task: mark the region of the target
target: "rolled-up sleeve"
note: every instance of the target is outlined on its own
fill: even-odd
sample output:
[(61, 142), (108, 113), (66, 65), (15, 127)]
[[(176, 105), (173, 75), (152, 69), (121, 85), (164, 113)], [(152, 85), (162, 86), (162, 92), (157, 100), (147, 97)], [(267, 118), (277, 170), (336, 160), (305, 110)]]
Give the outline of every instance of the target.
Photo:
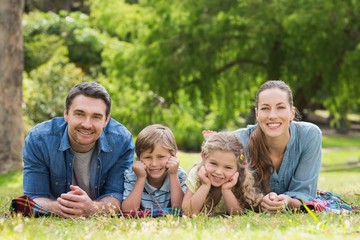
[(285, 193), (287, 195), (294, 198), (300, 199), (304, 201), (308, 201), (316, 196), (318, 178), (321, 166), (322, 148), (322, 135), (320, 130), (316, 128), (312, 128), (307, 134), (307, 139), (304, 143), (303, 150), (302, 149), (298, 165), (291, 179), (288, 189)]

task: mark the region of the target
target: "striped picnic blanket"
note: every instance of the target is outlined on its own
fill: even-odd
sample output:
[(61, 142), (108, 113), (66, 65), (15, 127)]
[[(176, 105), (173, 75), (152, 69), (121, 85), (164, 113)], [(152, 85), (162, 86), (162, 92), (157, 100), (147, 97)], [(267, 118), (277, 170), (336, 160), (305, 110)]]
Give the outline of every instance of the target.
[(151, 209), (147, 209), (135, 211), (125, 212), (120, 213), (119, 216), (127, 217), (131, 218), (135, 218), (152, 217), (154, 218), (158, 217), (162, 217), (168, 215), (178, 216), (182, 216), (182, 210), (179, 208), (155, 208)]
[(10, 210), (11, 213), (21, 214), (24, 216), (34, 217), (49, 216), (51, 215), (51, 213), (44, 209), (29, 197), (25, 195), (19, 197), (14, 199), (11, 201)]
[[(316, 198), (312, 200), (305, 203), (306, 206), (312, 210), (316, 212), (323, 212), (336, 213), (338, 214), (343, 213), (356, 212), (360, 212), (360, 206), (353, 205), (346, 202), (337, 194), (332, 192), (318, 190)], [(306, 211), (304, 207), (302, 205), (301, 210), (302, 210)]]
[[(50, 216), (51, 214), (50, 212), (44, 209), (29, 197), (25, 195), (19, 197), (12, 200), (10, 207), (10, 213), (20, 214), (24, 216), (33, 217)], [(148, 209), (136, 211), (127, 212), (123, 212), (118, 214), (119, 217), (139, 218), (146, 217), (161, 217), (167, 215), (182, 216), (182, 211), (178, 208), (156, 208), (152, 209)]]

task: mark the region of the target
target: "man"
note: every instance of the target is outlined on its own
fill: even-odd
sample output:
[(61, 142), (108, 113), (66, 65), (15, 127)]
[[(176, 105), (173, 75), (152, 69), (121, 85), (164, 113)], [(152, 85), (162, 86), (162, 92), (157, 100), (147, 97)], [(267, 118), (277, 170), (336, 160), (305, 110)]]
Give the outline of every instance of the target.
[(39, 124), (32, 129), (26, 138), (23, 151), (24, 171), (23, 186), (25, 195), (30, 197), (43, 208), (66, 218), (72, 218), (85, 217), (104, 212), (115, 212), (120, 210), (121, 203), (124, 186), (124, 171), (132, 166), (134, 151), (134, 145), (131, 133), (121, 124), (110, 117), (111, 99), (104, 87), (94, 82), (84, 82), (71, 89), (66, 99), (64, 117), (57, 117)]

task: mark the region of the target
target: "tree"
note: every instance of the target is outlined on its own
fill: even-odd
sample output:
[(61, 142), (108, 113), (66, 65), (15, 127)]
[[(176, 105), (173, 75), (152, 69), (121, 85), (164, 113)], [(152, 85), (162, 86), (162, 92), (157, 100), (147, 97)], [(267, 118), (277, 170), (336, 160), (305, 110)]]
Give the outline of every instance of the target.
[(22, 18), (23, 0), (0, 0), (0, 87), (0, 169), (0, 173), (12, 169), (19, 169), (21, 166), (21, 154), (23, 138), (22, 109), (22, 82), (23, 60), (23, 51), (22, 28), (21, 24)]

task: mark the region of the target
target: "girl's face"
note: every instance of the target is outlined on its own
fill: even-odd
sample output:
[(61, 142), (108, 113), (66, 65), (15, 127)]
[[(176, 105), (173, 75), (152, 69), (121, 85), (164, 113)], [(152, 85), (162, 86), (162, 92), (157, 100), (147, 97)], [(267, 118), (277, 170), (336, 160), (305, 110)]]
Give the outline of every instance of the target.
[(212, 186), (217, 187), (219, 187), (230, 180), (237, 170), (237, 163), (238, 161), (235, 156), (232, 152), (216, 151), (215, 151), (210, 154), (204, 159), (204, 165), (208, 175), (209, 180), (210, 179)]
[(295, 115), (295, 111), (293, 107), (289, 105), (288, 97), (289, 97), (287, 92), (274, 87), (273, 89), (268, 89), (261, 92), (258, 97), (258, 105), (256, 111), (256, 118), (258, 123), (260, 127), (268, 138), (285, 137), (283, 136), (289, 137), (289, 128), (290, 122), (294, 119)]

